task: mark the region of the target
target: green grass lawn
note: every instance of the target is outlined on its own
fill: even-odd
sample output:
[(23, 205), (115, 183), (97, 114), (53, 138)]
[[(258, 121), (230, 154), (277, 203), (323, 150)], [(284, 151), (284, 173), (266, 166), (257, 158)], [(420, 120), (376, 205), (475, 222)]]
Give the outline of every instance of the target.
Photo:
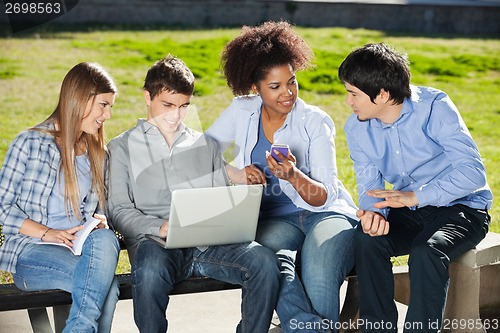
[[(9, 143), (18, 132), (43, 120), (50, 114), (56, 105), (61, 81), (68, 70), (77, 63), (83, 61), (95, 61), (101, 63), (115, 79), (120, 92), (113, 109), (113, 118), (106, 123), (107, 140), (135, 125), (137, 117), (145, 117), (146, 110), (142, 95), (142, 85), (146, 71), (153, 62), (169, 53), (182, 58), (193, 71), (197, 79), (194, 102), (199, 118), (199, 128), (206, 129), (230, 102), (232, 96), (220, 72), (219, 59), (224, 44), (239, 33), (239, 29), (219, 29), (215, 30), (169, 30), (139, 31), (39, 32), (18, 37), (0, 39), (0, 160), (3, 161)], [(412, 84), (427, 85), (446, 91), (458, 107), (481, 151), (488, 173), (488, 180), (496, 198), (500, 193), (500, 151), (497, 146), (500, 141), (500, 39), (468, 38), (464, 36), (425, 36), (391, 35), (376, 31), (335, 28), (296, 28), (314, 50), (316, 67), (312, 70), (298, 73), (300, 96), (309, 103), (317, 105), (330, 114), (337, 125), (337, 160), (340, 178), (356, 199), (355, 179), (342, 128), (351, 111), (345, 104), (345, 91), (336, 74), (341, 61), (354, 48), (369, 42), (385, 42), (409, 54), (412, 68)], [(500, 232), (500, 213), (498, 205), (493, 205), (491, 231)], [(120, 263), (119, 271), (129, 269), (125, 258)]]

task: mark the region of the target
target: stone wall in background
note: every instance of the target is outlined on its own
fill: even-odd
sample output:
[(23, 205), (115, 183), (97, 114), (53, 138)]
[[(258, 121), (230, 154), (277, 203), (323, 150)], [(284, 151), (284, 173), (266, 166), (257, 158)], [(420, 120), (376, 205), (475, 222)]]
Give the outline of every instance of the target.
[[(263, 21), (284, 19), (299, 26), (316, 27), (334, 27), (363, 28), (395, 32), (479, 35), (477, 34), (500, 35), (500, 2), (490, 0), (492, 5), (486, 6), (475, 6), (423, 4), (373, 4), (368, 1), (355, 3), (319, 1), (249, 0), (184, 0), (180, 1), (158, 0), (72, 0), (77, 5), (53, 22), (60, 24), (121, 24), (144, 25), (163, 25), (181, 27), (232, 27), (244, 25), (253, 25)], [(0, 16), (0, 23), (8, 22), (3, 10)]]

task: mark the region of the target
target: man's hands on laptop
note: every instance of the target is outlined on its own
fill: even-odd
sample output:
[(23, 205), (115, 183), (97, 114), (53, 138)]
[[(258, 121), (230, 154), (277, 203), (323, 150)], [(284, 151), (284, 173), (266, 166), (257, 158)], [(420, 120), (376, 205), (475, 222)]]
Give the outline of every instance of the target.
[(168, 220), (165, 220), (163, 224), (160, 227), (159, 232), (159, 236), (163, 238), (166, 238), (167, 236), (167, 234), (169, 222)]

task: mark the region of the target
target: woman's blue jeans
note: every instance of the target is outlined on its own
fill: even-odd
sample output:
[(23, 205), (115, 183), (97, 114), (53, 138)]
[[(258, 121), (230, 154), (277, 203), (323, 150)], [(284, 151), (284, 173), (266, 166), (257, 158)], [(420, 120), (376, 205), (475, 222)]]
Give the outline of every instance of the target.
[[(284, 332), (325, 332), (334, 331), (335, 324), (339, 319), (339, 310), (340, 306), (339, 291), (347, 274), (354, 268), (354, 228), (358, 222), (343, 215), (333, 212), (319, 212), (301, 211), (284, 216), (261, 219), (258, 226), (256, 241), (276, 252), (281, 262), (282, 276), (280, 293), (276, 310)], [(301, 282), (295, 272), (295, 256), (297, 252), (301, 274)]]
[(108, 229), (96, 229), (90, 233), (84, 244), (81, 257), (74, 255), (67, 249), (61, 246), (49, 245), (29, 244), (20, 253), (13, 278), (17, 287), (23, 290), (34, 290), (61, 289), (71, 293), (73, 301), (65, 328), (63, 332), (93, 332), (106, 333), (111, 331), (112, 321), (119, 293), (118, 283), (115, 277), (115, 273), (120, 247), (114, 232)]
[(169, 302), (169, 295), (175, 284), (193, 276), (203, 276), (242, 286), (242, 295), (241, 310), (242, 318), (236, 329), (237, 333), (268, 333), (279, 290), (279, 264), (275, 254), (270, 250), (254, 242), (219, 246), (211, 246), (202, 251), (197, 248), (175, 249), (166, 249), (151, 241), (145, 240), (138, 247), (135, 261), (132, 266), (133, 297), (134, 307), (134, 319), (141, 333), (163, 333), (167, 331), (168, 323), (165, 313)]

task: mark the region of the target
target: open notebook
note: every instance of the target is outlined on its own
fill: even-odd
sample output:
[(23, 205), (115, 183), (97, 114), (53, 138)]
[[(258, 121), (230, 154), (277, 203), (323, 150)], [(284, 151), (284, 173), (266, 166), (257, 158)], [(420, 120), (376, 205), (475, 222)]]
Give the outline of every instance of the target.
[(91, 217), (84, 223), (84, 228), (80, 230), (75, 233), (76, 239), (72, 241), (73, 247), (67, 245), (62, 243), (48, 242), (40, 241), (36, 244), (47, 245), (55, 245), (65, 247), (71, 251), (75, 255), (81, 255), (83, 246), (86, 239), (92, 230), (94, 230), (97, 225), (102, 221), (93, 217)]

